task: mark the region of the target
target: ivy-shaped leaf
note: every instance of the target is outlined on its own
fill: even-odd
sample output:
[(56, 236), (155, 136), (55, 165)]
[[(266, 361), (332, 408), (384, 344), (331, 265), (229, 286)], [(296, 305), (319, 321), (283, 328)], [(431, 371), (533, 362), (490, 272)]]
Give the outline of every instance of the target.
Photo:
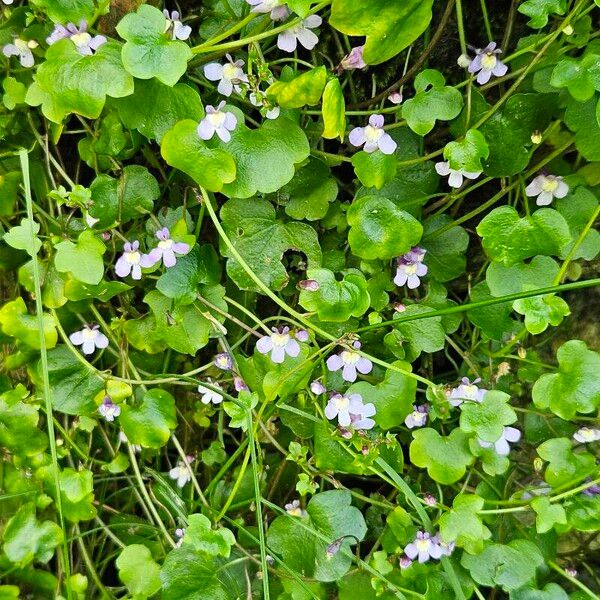
[(556, 210), (544, 208), (538, 210), (528, 217), (520, 218), (516, 210), (510, 206), (504, 206), (492, 210), (480, 223), (477, 228), (477, 233), (483, 238), (482, 244), (488, 256), (492, 259), (501, 262), (507, 266), (513, 265), (527, 258), (541, 254), (550, 255), (559, 255), (564, 247), (570, 240), (570, 234), (568, 226), (564, 219)]
[(597, 118), (597, 113), (598, 93), (592, 98), (585, 102), (580, 102), (574, 99), (569, 99), (565, 113), (565, 123), (575, 134), (575, 145), (578, 151), (589, 161), (600, 161), (600, 122)]
[(460, 494), (453, 499), (452, 509), (441, 516), (439, 521), (440, 535), (445, 543), (455, 542), (458, 547), (462, 547), (471, 554), (476, 554), (482, 551), (485, 540), (491, 538), (491, 532), (483, 523), (478, 513), (484, 507), (484, 499), (476, 495), (466, 494)]
[(121, 48), (119, 43), (110, 40), (101, 46), (92, 56), (85, 56), (80, 54), (71, 40), (65, 39), (52, 44), (46, 52), (46, 60), (38, 67), (33, 83), (28, 90), (26, 97), (27, 103), (33, 106), (41, 105), (44, 116), (55, 123), (59, 123), (70, 113), (76, 113), (88, 118), (98, 118), (104, 106), (107, 96), (118, 98), (126, 96), (133, 92), (133, 78), (125, 70), (121, 61)]
[[(285, 252), (289, 250), (294, 250), (306, 254), (309, 268), (318, 267), (321, 261), (321, 252), (315, 230), (307, 224), (292, 222), (285, 223), (276, 219), (275, 210), (270, 202), (256, 199), (231, 199), (222, 206), (221, 213), (223, 227), (239, 253), (263, 282), (273, 289), (280, 290), (287, 285), (289, 277), (281, 261)], [(227, 264), (227, 273), (242, 290), (258, 290), (256, 285), (226, 247), (222, 245), (222, 255), (229, 257)]]
[(102, 256), (106, 250), (106, 246), (96, 235), (92, 230), (86, 229), (80, 234), (76, 243), (66, 240), (56, 245), (55, 266), (57, 271), (61, 273), (69, 273), (74, 278), (81, 282), (93, 285), (99, 284), (104, 274), (104, 264)]
[(327, 71), (324, 65), (302, 73), (286, 81), (282, 80), (276, 81), (267, 89), (266, 93), (275, 103), (283, 108), (299, 108), (305, 105), (315, 105), (319, 103), (322, 94), (327, 81)]
[(565, 58), (560, 61), (554, 68), (550, 82), (552, 86), (559, 88), (567, 88), (572, 97), (579, 102), (584, 102), (590, 99), (594, 96), (595, 91), (600, 91), (600, 55), (590, 53), (586, 53), (581, 59)]
[(115, 562), (119, 573), (119, 577), (133, 597), (143, 599), (152, 596), (158, 592), (161, 587), (161, 583), (159, 575), (160, 567), (153, 558), (151, 552), (146, 546), (139, 544), (132, 544), (124, 548), (119, 555)]
[(514, 423), (517, 419), (516, 413), (508, 403), (510, 396), (502, 391), (491, 390), (485, 393), (482, 402), (466, 402), (461, 406), (460, 427), (465, 433), (475, 433), (479, 439), (489, 442), (496, 442), (502, 435), (505, 426)]
[(331, 7), (330, 25), (345, 34), (355, 36), (367, 36), (363, 56), (366, 63), (374, 65), (387, 61), (409, 46), (424, 32), (432, 18), (432, 0), (406, 0), (402, 2), (390, 2), (386, 0), (371, 0), (367, 2), (349, 2), (345, 0), (334, 0)]
[(546, 482), (553, 487), (558, 487), (566, 484), (570, 484), (574, 479), (579, 478), (587, 474), (591, 475), (594, 469), (595, 461), (595, 457), (588, 452), (574, 453), (572, 442), (567, 438), (554, 438), (542, 443), (537, 449), (538, 455), (544, 460), (548, 462), (545, 470), (544, 477)]
[(174, 86), (186, 71), (188, 61), (193, 55), (191, 50), (187, 44), (179, 40), (173, 40), (170, 32), (166, 30), (166, 18), (160, 10), (147, 4), (142, 4), (136, 12), (127, 14), (119, 23), (115, 29), (126, 42), (122, 50), (122, 57), (124, 66), (131, 75), (140, 79), (150, 79), (154, 77), (168, 86)]
[(392, 180), (396, 174), (397, 168), (397, 157), (393, 154), (385, 154), (379, 151), (370, 153), (363, 151), (359, 151), (354, 154), (351, 160), (357, 177), (362, 184), (366, 187), (374, 187), (380, 190), (384, 185)]
[(533, 386), (532, 395), (535, 405), (539, 408), (550, 409), (553, 413), (566, 420), (573, 419), (577, 413), (590, 413), (595, 411), (600, 404), (600, 380), (598, 376), (600, 369), (600, 354), (587, 348), (585, 342), (578, 340), (570, 340), (561, 346), (557, 352), (557, 359), (559, 363), (558, 373), (546, 374), (542, 375)]
[[(16, 249), (25, 251), (31, 256), (37, 255), (42, 245), (41, 241), (37, 236), (40, 229), (40, 224), (34, 220), (32, 224), (28, 218), (23, 218), (19, 224), (9, 229), (4, 235), (2, 239), (10, 246)], [(34, 234), (32, 247), (31, 235), (30, 230), (32, 227)]]
[(70, 22), (75, 23), (79, 23), (83, 20), (90, 22), (94, 16), (95, 10), (94, 0), (33, 0), (32, 2), (40, 11), (54, 22), (64, 24)]
[(462, 94), (455, 88), (445, 85), (445, 78), (439, 71), (432, 69), (427, 69), (418, 74), (414, 81), (414, 85), (416, 93), (414, 97), (405, 101), (402, 106), (402, 115), (407, 121), (408, 126), (416, 133), (423, 136), (432, 130), (437, 120), (449, 121), (457, 117), (463, 106)]
[[(6, 303), (0, 310), (0, 326), (3, 333), (14, 338), (32, 348), (38, 350), (40, 349), (40, 333), (38, 329), (38, 321), (37, 316), (29, 314), (27, 307), (24, 301), (20, 296), (14, 300)], [(54, 317), (50, 314), (46, 313), (42, 315), (44, 337), (47, 348), (52, 348), (56, 345), (58, 338)]]
[(531, 506), (536, 513), (536, 529), (539, 534), (546, 533), (554, 528), (555, 524), (563, 525), (567, 525), (567, 517), (564, 508), (558, 503), (552, 504), (549, 498), (543, 496), (532, 499)]
[(188, 516), (188, 523), (182, 543), (193, 547), (197, 552), (205, 554), (209, 556), (222, 556), (227, 559), (230, 554), (231, 548), (236, 542), (235, 537), (231, 530), (224, 527), (213, 529), (210, 520), (202, 514), (193, 514)]
[(539, 334), (546, 330), (549, 325), (556, 326), (562, 322), (564, 317), (570, 314), (570, 309), (567, 303), (560, 297), (550, 294), (551, 295), (538, 296), (516, 300), (513, 304), (514, 310), (525, 317), (524, 322), (527, 331), (535, 335)]
[(450, 142), (444, 147), (443, 154), (444, 158), (449, 162), (452, 169), (470, 172), (480, 172), (483, 170), (481, 162), (488, 158), (490, 150), (484, 135), (480, 131), (470, 128), (462, 139)]
[(527, 25), (535, 29), (539, 29), (545, 27), (551, 14), (565, 15), (567, 4), (567, 0), (525, 0), (518, 8), (519, 12), (530, 17)]
[(466, 468), (475, 460), (469, 450), (469, 436), (460, 429), (453, 429), (448, 436), (442, 437), (435, 429), (425, 428), (413, 432), (413, 440), (410, 445), (410, 460), (417, 467), (426, 468), (430, 478), (442, 484), (449, 485), (458, 481), (465, 475)]

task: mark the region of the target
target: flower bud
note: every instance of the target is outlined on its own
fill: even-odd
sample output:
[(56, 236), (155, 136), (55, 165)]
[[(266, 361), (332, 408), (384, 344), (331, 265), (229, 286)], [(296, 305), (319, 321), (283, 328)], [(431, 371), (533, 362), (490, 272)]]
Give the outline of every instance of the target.
[(562, 30), (563, 33), (568, 36), (572, 35), (574, 33), (574, 29), (572, 25), (568, 24)]
[(297, 285), (299, 289), (313, 292), (314, 291), (318, 291), (320, 287), (320, 285), (318, 281), (308, 279), (310, 280), (305, 280), (299, 281)]
[(398, 105), (402, 103), (403, 99), (403, 97), (401, 93), (397, 91), (393, 91), (388, 97), (388, 100), (392, 103)]
[(471, 60), (469, 56), (466, 54), (462, 54), (458, 57), (457, 62), (458, 66), (462, 68), (467, 68), (470, 64)]
[(536, 145), (540, 144), (542, 140), (542, 136), (541, 131), (537, 130), (531, 133), (531, 142)]

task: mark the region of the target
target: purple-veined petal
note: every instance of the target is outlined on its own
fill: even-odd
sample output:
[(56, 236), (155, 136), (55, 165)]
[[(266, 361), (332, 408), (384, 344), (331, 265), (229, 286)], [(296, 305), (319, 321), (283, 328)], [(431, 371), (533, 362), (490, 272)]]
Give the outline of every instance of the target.
[(365, 135), (365, 127), (356, 127), (350, 131), (348, 139), (351, 144), (356, 147), (360, 147), (364, 144), (366, 140)]
[(173, 34), (175, 38), (182, 41), (186, 41), (190, 36), (192, 32), (192, 28), (188, 25), (185, 25), (179, 21), (175, 21), (173, 27)]
[(184, 242), (174, 242), (172, 245), (172, 250), (177, 254), (184, 255), (188, 253), (190, 249), (190, 245)]
[(338, 424), (344, 427), (348, 426), (351, 422), (351, 418), (349, 413), (347, 409), (343, 409), (338, 412)]
[(101, 349), (105, 348), (109, 345), (109, 341), (107, 337), (102, 333), (101, 332), (97, 332), (94, 342), (96, 347)]
[(275, 363), (279, 364), (284, 362), (285, 358), (285, 349), (281, 346), (274, 345), (271, 352), (271, 360)]
[(543, 190), (543, 186), (544, 178), (543, 174), (535, 177), (525, 189), (526, 196), (538, 196)]
[(362, 374), (367, 374), (371, 372), (373, 367), (372, 362), (368, 359), (364, 357), (360, 357), (356, 364), (356, 370)]
[(481, 69), (483, 70), (480, 70), (477, 76), (477, 82), (481, 85), (486, 84), (490, 79), (492, 74), (492, 70)]
[(230, 79), (222, 78), (218, 84), (217, 91), (221, 94), (228, 97), (232, 94), (233, 90), (233, 84)]
[(235, 114), (231, 112), (226, 112), (225, 115), (225, 119), (224, 124), (225, 128), (231, 131), (233, 131), (237, 125), (237, 118)]
[(545, 206), (550, 205), (555, 196), (551, 193), (553, 192), (546, 191), (542, 191), (538, 196), (536, 200), (536, 204), (539, 206)]
[(107, 42), (107, 38), (105, 36), (101, 35), (96, 35), (91, 39), (89, 43), (89, 47), (93, 50), (97, 50), (100, 47)]
[[(296, 37), (298, 41), (302, 46), (308, 50), (312, 50), (318, 43), (319, 39), (317, 35), (309, 29), (304, 28), (300, 28), (296, 33)], [(316, 16), (315, 14), (311, 16)]]
[(418, 551), (415, 543), (410, 543), (405, 547), (404, 551), (405, 555), (409, 557), (411, 559), (415, 559), (418, 554)]
[(270, 336), (263, 336), (258, 340), (256, 344), (256, 348), (260, 354), (264, 354), (268, 353), (273, 347), (273, 342)]
[(210, 63), (205, 65), (203, 70), (204, 72), (204, 76), (208, 79), (212, 81), (216, 81), (222, 79), (223, 75), (223, 66), (218, 63)]
[(349, 364), (345, 363), (343, 368), (342, 375), (343, 379), (348, 382), (352, 382), (356, 381), (357, 376), (356, 367), (354, 364)]
[(339, 355), (331, 355), (326, 362), (327, 367), (329, 371), (337, 371), (343, 367), (344, 363)]
[(224, 142), (226, 143), (230, 141), (231, 139), (231, 135), (229, 130), (223, 126), (216, 128), (216, 132), (218, 137)]
[(324, 412), (327, 419), (332, 420), (336, 417), (338, 413), (336, 405), (334, 399), (330, 399), (327, 404)]
[(505, 75), (506, 74), (508, 70), (508, 66), (500, 61), (497, 61), (497, 62), (492, 71), (493, 75), (497, 77), (501, 77)]
[(131, 275), (133, 280), (139, 280), (142, 278), (142, 274), (141, 267), (138, 263), (137, 265), (132, 265)]
[(426, 275), (428, 271), (428, 266), (422, 263), (418, 263), (416, 266), (416, 274), (420, 277), (422, 277)]
[(481, 70), (482, 68), (482, 56), (481, 54), (477, 54), (471, 61), (467, 69), (469, 73), (475, 73)]
[(205, 118), (201, 120), (197, 128), (197, 133), (200, 138), (204, 140), (208, 140), (212, 138), (216, 130), (214, 126)]
[(390, 155), (394, 153), (397, 147), (397, 143), (393, 140), (389, 134), (384, 133), (378, 141), (378, 146), (381, 151), (385, 154)]
[(87, 355), (92, 354), (94, 351), (96, 346), (95, 345), (93, 340), (85, 340), (81, 345), (82, 352)]
[(295, 35), (289, 30), (281, 32), (278, 36), (277, 45), (279, 49), (290, 53), (295, 51), (297, 46), (297, 40)]
[(410, 289), (414, 289), (418, 288), (420, 284), (420, 280), (419, 277), (415, 274), (410, 274), (407, 279), (407, 287)]
[(396, 285), (400, 287), (406, 284), (407, 280), (408, 280), (408, 276), (405, 271), (400, 268), (398, 268), (396, 272), (396, 274), (393, 280), (393, 281)]
[(299, 355), (300, 351), (300, 346), (296, 340), (294, 339), (290, 339), (286, 345), (285, 348), (285, 352), (291, 357), (296, 357)]
[(176, 258), (172, 248), (164, 249), (162, 254), (162, 258), (164, 266), (168, 268), (175, 266), (176, 262)]
[(558, 182), (558, 186), (554, 192), (554, 196), (557, 198), (564, 198), (568, 193), (569, 191), (569, 187), (561, 178)]
[(508, 441), (514, 443), (521, 439), (521, 431), (513, 427), (504, 427), (503, 437)]
[(121, 277), (125, 277), (129, 275), (131, 271), (133, 265), (127, 261), (122, 255), (117, 261), (115, 265), (115, 272), (117, 276)]
[(368, 153), (372, 153), (378, 150), (378, 142), (374, 141), (366, 141), (365, 145), (363, 146), (363, 150)]
[(303, 26), (309, 28), (314, 28), (319, 27), (322, 23), (322, 18), (318, 15), (316, 13), (305, 18), (303, 22)]
[(83, 342), (83, 332), (81, 331), (77, 331), (71, 334), (70, 333), (69, 339), (72, 343), (74, 345), (78, 346), (82, 344)]
[(383, 115), (378, 114), (374, 114), (370, 116), (368, 121), (371, 126), (375, 128), (379, 128), (383, 127), (384, 123), (384, 119)]
[(140, 261), (139, 265), (144, 268), (150, 268), (156, 264), (162, 255), (160, 252), (157, 260), (152, 254), (152, 251), (148, 254), (141, 254)]

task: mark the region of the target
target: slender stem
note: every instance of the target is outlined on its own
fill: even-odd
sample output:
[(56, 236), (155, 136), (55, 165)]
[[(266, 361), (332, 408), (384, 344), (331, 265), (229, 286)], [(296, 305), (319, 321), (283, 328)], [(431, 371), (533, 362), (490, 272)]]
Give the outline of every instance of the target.
[(566, 572), (565, 570), (552, 560), (548, 559), (547, 563), (551, 568), (571, 582), (575, 586), (579, 588), (591, 598), (595, 600), (599, 600), (599, 596), (597, 595), (580, 581), (575, 577), (573, 577)]
[(43, 393), (45, 404), (46, 420), (53, 470), (53, 481), (56, 492), (55, 502), (60, 526), (63, 532), (63, 540), (59, 552), (59, 558), (64, 571), (66, 592), (69, 600), (73, 597), (71, 589), (69, 551), (67, 540), (62, 503), (58, 459), (53, 416), (52, 395), (49, 377), (49, 371), (42, 299), (41, 282), (41, 277), (37, 255), (35, 248), (38, 241), (34, 228), (34, 220), (29, 167), (29, 159), (27, 150), (21, 149), (19, 153), (25, 196), (29, 228), (30, 255), (32, 256), (32, 267), (35, 293), (36, 315), (40, 348), (40, 359)]

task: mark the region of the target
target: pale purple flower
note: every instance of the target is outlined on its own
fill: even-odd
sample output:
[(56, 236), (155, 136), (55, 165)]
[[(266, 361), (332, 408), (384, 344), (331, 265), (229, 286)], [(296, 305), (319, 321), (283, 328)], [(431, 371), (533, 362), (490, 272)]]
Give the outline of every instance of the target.
[(565, 567), (564, 571), (569, 577), (576, 578), (578, 574), (578, 570), (573, 567)]
[(164, 31), (166, 34), (170, 30), (173, 40), (178, 40), (185, 41), (189, 39), (192, 31), (191, 27), (182, 23), (180, 19), (180, 15), (178, 11), (173, 11), (170, 13), (167, 9), (163, 10), (166, 21)]
[(398, 259), (396, 274), (393, 281), (396, 285), (400, 286), (407, 285), (409, 289), (416, 289), (421, 283), (420, 278), (426, 275), (428, 271), (428, 267), (422, 262), (426, 253), (425, 249), (418, 247), (413, 247), (411, 250)]
[(404, 552), (406, 556), (413, 560), (418, 557), (419, 563), (426, 563), (430, 558), (439, 559), (443, 555), (442, 550), (438, 543), (427, 532), (418, 531), (415, 540), (405, 547)]
[(216, 382), (210, 378), (207, 378), (207, 384), (211, 386), (211, 388), (205, 386), (201, 384), (198, 385), (198, 391), (201, 395), (201, 402), (206, 405), (211, 404), (211, 403), (216, 405), (221, 403), (223, 400), (223, 395), (217, 391), (212, 388), (222, 389), (220, 384)]
[(102, 35), (93, 36), (87, 32), (87, 22), (83, 19), (78, 28), (74, 23), (69, 23), (65, 26), (60, 24), (56, 24), (51, 34), (45, 41), (51, 45), (62, 39), (70, 39), (73, 43), (80, 54), (86, 56), (91, 56), (101, 46), (107, 42), (107, 38)]
[(539, 206), (548, 206), (556, 198), (564, 198), (569, 191), (569, 187), (564, 181), (562, 177), (553, 175), (540, 174), (534, 178), (530, 184), (526, 187), (525, 192), (527, 196), (536, 197), (536, 204)]
[(346, 55), (341, 61), (338, 70), (344, 70), (361, 69), (367, 66), (363, 58), (364, 45), (362, 46), (353, 47), (348, 55)]
[(351, 424), (355, 430), (371, 430), (375, 425), (375, 421), (371, 417), (375, 416), (376, 412), (375, 404), (371, 403), (364, 404), (361, 399), (361, 405), (354, 405), (351, 401), (350, 412)]
[(428, 409), (427, 405), (413, 405), (414, 411), (409, 414), (405, 419), (404, 424), (410, 429), (415, 428), (422, 427), (426, 424), (428, 416)]
[(179, 461), (176, 466), (169, 470), (169, 476), (172, 480), (176, 481), (178, 487), (182, 488), (191, 480), (191, 476), (188, 465), (186, 465), (183, 461)]
[(270, 335), (261, 337), (256, 344), (256, 348), (259, 353), (264, 354), (270, 353), (271, 360), (275, 363), (283, 363), (286, 354), (291, 357), (297, 357), (300, 352), (300, 346), (296, 340), (291, 336), (288, 326), (278, 329), (272, 327), (273, 333)]
[(273, 120), (278, 118), (280, 114), (280, 107), (272, 104), (265, 93), (259, 90), (250, 93), (248, 97), (252, 105), (260, 109), (262, 114), (269, 120)]
[(581, 443), (590, 443), (595, 442), (600, 440), (600, 429), (585, 427), (581, 427), (577, 432), (573, 434), (573, 438), (577, 441)]
[(311, 30), (318, 27), (322, 24), (322, 18), (318, 15), (314, 14), (309, 16), (301, 22), (294, 26), (282, 32), (278, 36), (277, 45), (279, 49), (290, 53), (296, 50), (298, 41), (306, 50), (312, 50), (318, 43), (318, 36)]
[(176, 263), (176, 255), (181, 256), (187, 254), (190, 249), (189, 244), (182, 242), (176, 242), (171, 239), (169, 230), (166, 226), (156, 232), (156, 237), (159, 241), (156, 247), (151, 250), (147, 255), (143, 255), (140, 260), (140, 265), (145, 268), (151, 267), (162, 260), (163, 264), (167, 268), (173, 267)]
[(456, 545), (454, 541), (447, 543), (443, 542), (440, 537), (439, 532), (431, 538), (432, 543), (437, 545), (440, 549), (442, 556), (450, 556), (454, 550)]
[(326, 393), (326, 389), (322, 382), (318, 380), (315, 380), (311, 382), (310, 387), (311, 391), (316, 395), (321, 395), (325, 393)]
[(99, 325), (85, 325), (83, 329), (75, 332), (70, 335), (69, 338), (72, 344), (76, 346), (80, 346), (83, 353), (87, 355), (92, 354), (96, 348), (103, 349), (107, 347), (109, 343), (108, 339), (99, 329)]
[(474, 402), (481, 402), (487, 390), (479, 387), (476, 384), (480, 382), (480, 378), (475, 379), (472, 383), (467, 377), (462, 377), (460, 385), (452, 389), (449, 395), (449, 401), (452, 406), (456, 407), (466, 400)]
[(362, 374), (366, 374), (370, 373), (373, 367), (372, 363), (369, 359), (362, 357), (358, 351), (361, 346), (360, 342), (355, 341), (352, 346), (355, 350), (348, 350), (346, 349), (338, 354), (330, 356), (326, 362), (328, 370), (334, 372), (342, 369), (342, 377), (345, 381), (352, 382), (356, 381), (357, 375), (357, 371)]
[(242, 378), (238, 376), (234, 376), (234, 389), (238, 392), (245, 391), (249, 391), (248, 387)]
[(407, 557), (406, 556), (402, 556), (399, 560), (399, 565), (402, 570), (409, 568), (412, 565), (413, 561)]
[(121, 412), (121, 407), (117, 404), (112, 402), (112, 400), (109, 396), (105, 396), (102, 402), (98, 408), (98, 412), (105, 420), (109, 422), (113, 422), (115, 418), (119, 416)]
[(471, 61), (468, 67), (468, 72), (473, 74), (478, 73), (477, 78), (477, 82), (482, 85), (488, 82), (492, 76), (501, 77), (505, 75), (508, 69), (506, 65), (499, 60), (498, 55), (502, 53), (502, 50), (496, 48), (496, 42), (490, 42), (484, 49), (475, 49), (476, 55)]
[(394, 153), (397, 147), (396, 143), (389, 134), (385, 132), (383, 128), (384, 122), (384, 117), (378, 114), (374, 114), (369, 117), (369, 124), (364, 127), (355, 127), (349, 134), (349, 142), (356, 147), (360, 147), (364, 145), (363, 150), (368, 153), (371, 153), (378, 149), (383, 153), (390, 155)]
[(19, 38), (15, 38), (12, 44), (8, 44), (4, 46), (2, 52), (6, 57), (17, 56), (19, 57), (20, 64), (24, 67), (29, 68), (33, 66), (35, 61), (33, 56), (32, 49), (37, 47), (38, 43), (34, 40), (24, 40)]
[(460, 188), (463, 184), (464, 178), (473, 180), (478, 178), (481, 174), (481, 172), (470, 172), (459, 169), (458, 170), (450, 168), (450, 164), (446, 161), (435, 163), (435, 171), (441, 176), (448, 176), (448, 186), (455, 188)]
[(245, 63), (241, 60), (233, 61), (231, 55), (226, 55), (227, 61), (222, 65), (219, 63), (210, 63), (204, 66), (204, 76), (211, 81), (219, 81), (217, 91), (223, 95), (229, 97), (235, 88), (239, 93), (239, 83), (248, 83), (248, 78), (242, 68)]
[(237, 119), (234, 113), (220, 110), (225, 106), (225, 101), (221, 101), (216, 108), (210, 105), (206, 105), (206, 116), (200, 122), (197, 129), (198, 136), (204, 140), (209, 140), (216, 134), (225, 143), (229, 142), (231, 138), (231, 132), (237, 127)]
[(12, 5), (14, 1), (15, 0), (2, 0), (2, 2), (6, 5)]
[(310, 338), (309, 333), (305, 330), (299, 330), (295, 332), (295, 338), (299, 341), (303, 342), (307, 342)]
[(123, 253), (118, 259), (115, 265), (115, 272), (118, 277), (126, 277), (130, 275), (135, 280), (140, 280), (142, 276), (141, 267), (142, 259), (142, 255), (139, 251), (139, 243), (137, 240), (132, 242), (127, 242), (124, 244)]
[(233, 362), (231, 357), (228, 353), (224, 352), (216, 355), (214, 361), (215, 366), (220, 369), (226, 371), (230, 371), (233, 367)]
[(279, 0), (246, 0), (247, 3), (252, 6), (251, 12), (258, 13), (270, 13), (271, 20), (281, 20), (286, 18), (290, 14), (286, 4)]
[(510, 447), (509, 443), (516, 443), (521, 437), (521, 432), (517, 429), (513, 427), (504, 427), (501, 437), (495, 442), (488, 442), (478, 438), (479, 445), (484, 448), (489, 448), (493, 447), (498, 455), (503, 456), (507, 456), (510, 451)]
[(426, 505), (432, 507), (436, 506), (438, 502), (436, 497), (429, 493), (426, 493), (423, 498), (424, 501)]
[(370, 429), (376, 424), (369, 417), (374, 416), (376, 412), (375, 407), (372, 403), (364, 404), (360, 394), (351, 394), (348, 396), (337, 393), (332, 395), (325, 408), (325, 416), (330, 420), (337, 418), (338, 424), (343, 427), (347, 427), (352, 424), (355, 429)]
[(284, 508), (289, 515), (299, 517), (303, 517), (307, 516), (307, 512), (301, 508), (299, 499), (295, 499), (290, 503), (285, 504)]

